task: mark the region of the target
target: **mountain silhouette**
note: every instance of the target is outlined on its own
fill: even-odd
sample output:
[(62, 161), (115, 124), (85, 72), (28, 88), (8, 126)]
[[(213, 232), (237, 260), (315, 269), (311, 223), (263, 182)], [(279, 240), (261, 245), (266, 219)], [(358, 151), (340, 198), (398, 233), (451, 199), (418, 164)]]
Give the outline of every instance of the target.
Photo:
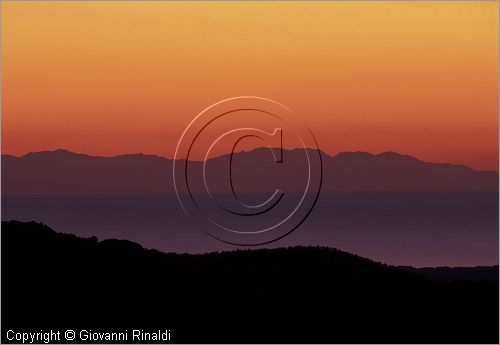
[(399, 266), (402, 268), (425, 276), (429, 278), (443, 282), (452, 282), (462, 280), (476, 281), (493, 282), (499, 282), (499, 265), (487, 266), (463, 267), (422, 267), (418, 268)]
[(319, 343), (379, 343), (497, 343), (499, 338), (498, 297), (498, 282), (460, 280), (450, 283), (431, 280), (409, 270), (386, 265), (330, 248), (310, 247), (234, 251), (197, 255), (164, 253), (145, 249), (131, 241), (111, 240), (99, 241), (95, 238), (80, 238), (73, 235), (57, 233), (41, 223), (2, 222), (2, 342), (7, 329), (85, 329), (102, 330), (171, 328), (172, 342)]
[[(2, 155), (2, 191), (3, 195), (50, 194), (126, 194), (170, 193), (174, 191), (172, 179), (172, 160), (158, 156), (138, 154), (124, 155), (113, 157), (99, 157), (75, 153), (64, 150), (30, 153), (20, 157), (9, 155)], [(323, 191), (498, 191), (498, 173), (491, 171), (476, 171), (462, 165), (429, 163), (410, 157), (391, 152), (387, 152), (376, 155), (364, 152), (343, 152), (333, 157), (322, 153)], [(276, 164), (269, 150), (261, 148), (252, 151), (233, 154), (232, 177), (237, 190), (243, 192), (269, 192), (278, 188), (289, 191), (303, 191), (307, 169), (303, 150), (283, 150), (283, 163)], [(228, 187), (229, 155), (210, 159), (207, 163), (207, 175), (213, 183), (215, 191), (226, 192)], [(202, 162), (191, 162), (190, 166), (195, 173), (201, 173), (203, 166)]]

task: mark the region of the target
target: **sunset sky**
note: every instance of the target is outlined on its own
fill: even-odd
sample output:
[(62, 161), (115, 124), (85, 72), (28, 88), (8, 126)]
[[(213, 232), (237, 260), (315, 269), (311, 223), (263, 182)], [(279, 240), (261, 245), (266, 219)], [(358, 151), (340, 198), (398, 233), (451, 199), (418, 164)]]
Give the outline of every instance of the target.
[(251, 95), (272, 99), (284, 104), (304, 119), (318, 141), (320, 149), (332, 155), (342, 151), (367, 151), (375, 153), (389, 150), (411, 155), (427, 161), (461, 163), (477, 169), (498, 170), (498, 2), (182, 2), (27, 2), (2, 1), (2, 152), (20, 155), (28, 152), (61, 148), (97, 155), (113, 155), (142, 152), (172, 157), (179, 137), (191, 120), (207, 106), (229, 97)]

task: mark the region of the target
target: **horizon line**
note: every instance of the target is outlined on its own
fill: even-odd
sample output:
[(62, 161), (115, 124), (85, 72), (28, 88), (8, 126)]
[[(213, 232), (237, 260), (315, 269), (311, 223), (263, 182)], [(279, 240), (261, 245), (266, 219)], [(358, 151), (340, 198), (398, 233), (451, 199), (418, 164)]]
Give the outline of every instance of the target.
[[(476, 169), (468, 165), (461, 163), (435, 162), (424, 160), (414, 156), (405, 154), (395, 151), (388, 150), (379, 152), (377, 153), (369, 151), (362, 151), (358, 150), (350, 151), (340, 151), (333, 155), (329, 154), (319, 148), (318, 150), (321, 154), (331, 158), (335, 158), (342, 154), (368, 154), (372, 156), (380, 156), (386, 154), (394, 154), (401, 157), (405, 157), (413, 159), (423, 163), (431, 164), (444, 165), (461, 166), (477, 172), (492, 172), (499, 173), (499, 169), (495, 170), (487, 169)], [(2, 152), (1, 155), (14, 157), (19, 159), (34, 154), (47, 153), (66, 152), (75, 155), (77, 155), (98, 158), (117, 158), (127, 156), (143, 156), (156, 157), (173, 161), (175, 158), (157, 154), (140, 152), (132, 153), (126, 153), (115, 155), (98, 155), (73, 151), (63, 148), (57, 148), (59, 149), (48, 150), (32, 151), (19, 155), (6, 152)], [(270, 149), (267, 147), (262, 146), (246, 151), (245, 150), (235, 151), (232, 153), (249, 153), (263, 149)], [(231, 154), (230, 152), (222, 154), (209, 158), (210, 159), (216, 159)], [(300, 150), (303, 148), (281, 148), (285, 151), (291, 151)], [(195, 159), (191, 159), (192, 162), (202, 162), (202, 159), (197, 160)], [(307, 148), (307, 150), (317, 150), (313, 148)], [(274, 148), (279, 149), (279, 146)]]

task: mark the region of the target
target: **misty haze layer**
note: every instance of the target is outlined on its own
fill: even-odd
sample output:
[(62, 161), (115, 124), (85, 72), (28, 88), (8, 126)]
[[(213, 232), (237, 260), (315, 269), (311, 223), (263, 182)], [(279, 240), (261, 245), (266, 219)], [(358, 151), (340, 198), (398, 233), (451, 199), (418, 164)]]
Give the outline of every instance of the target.
[[(317, 245), (333, 247), (376, 260), (396, 265), (429, 266), (469, 266), (498, 264), (498, 174), (494, 172), (478, 172), (463, 166), (425, 163), (411, 157), (390, 153), (375, 155), (364, 153), (345, 153), (332, 157), (323, 155), (323, 189), (313, 211), (301, 226), (288, 236), (265, 247), (277, 247), (297, 245)], [(238, 248), (217, 241), (194, 226), (182, 210), (172, 189), (171, 161), (157, 156), (134, 155), (109, 158), (78, 155), (64, 151), (31, 154), (20, 158), (4, 156), (2, 171), (2, 220), (41, 221), (59, 231), (85, 236), (96, 236), (101, 239), (115, 238), (136, 241), (147, 247), (165, 251), (198, 253)], [(237, 154), (243, 159), (234, 161), (235, 180), (238, 196), (250, 204), (265, 200), (277, 186), (286, 191), (301, 187), (303, 165), (298, 157), (300, 152), (284, 151), (284, 165), (276, 165), (267, 150), (259, 150), (248, 153)], [(216, 189), (218, 172), (228, 167), (223, 156), (211, 161)], [(202, 163), (194, 163), (193, 169), (200, 169)], [(221, 179), (220, 188), (227, 188)]]

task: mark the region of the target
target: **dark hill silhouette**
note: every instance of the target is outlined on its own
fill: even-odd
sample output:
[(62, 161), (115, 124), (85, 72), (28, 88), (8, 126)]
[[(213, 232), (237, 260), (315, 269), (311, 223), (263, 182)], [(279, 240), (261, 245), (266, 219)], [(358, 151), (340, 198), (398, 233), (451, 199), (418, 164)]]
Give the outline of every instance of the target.
[(428, 278), (444, 282), (452, 282), (462, 280), (493, 282), (499, 282), (499, 265), (487, 266), (463, 267), (425, 267), (417, 268), (400, 266), (400, 267), (416, 273), (422, 274)]
[(366, 342), (437, 343), (498, 343), (498, 283), (470, 281), (460, 281), (449, 284), (441, 283), (403, 269), (389, 266), (333, 249), (314, 247), (303, 247), (215, 253), (199, 255), (169, 254), (144, 249), (139, 245), (128, 241), (110, 240), (99, 242), (94, 238), (83, 239), (73, 235), (57, 233), (43, 224), (2, 221), (2, 341), (7, 329), (48, 328), (108, 330), (171, 328), (173, 342), (303, 342), (316, 343), (331, 342), (354, 343)]
[[(172, 160), (158, 156), (137, 154), (108, 157), (97, 157), (60, 150), (55, 151), (31, 153), (18, 158), (7, 154), (2, 156), (2, 193), (6, 195), (29, 194), (61, 194), (168, 193), (173, 192), (172, 171)], [(462, 165), (427, 163), (412, 157), (390, 152), (375, 155), (364, 152), (345, 152), (332, 157), (322, 153), (323, 169), (323, 190), (328, 191), (498, 191), (498, 173), (490, 171), (476, 171)], [(233, 166), (233, 176), (237, 190), (250, 192), (275, 190), (278, 181), (284, 190), (303, 189), (296, 179), (305, 169), (302, 150), (283, 150), (283, 163), (275, 164), (268, 149), (257, 149), (249, 152), (236, 153)], [(213, 177), (221, 179), (227, 174), (228, 156), (210, 159), (208, 166)], [(201, 169), (201, 163), (193, 163), (193, 169)]]

